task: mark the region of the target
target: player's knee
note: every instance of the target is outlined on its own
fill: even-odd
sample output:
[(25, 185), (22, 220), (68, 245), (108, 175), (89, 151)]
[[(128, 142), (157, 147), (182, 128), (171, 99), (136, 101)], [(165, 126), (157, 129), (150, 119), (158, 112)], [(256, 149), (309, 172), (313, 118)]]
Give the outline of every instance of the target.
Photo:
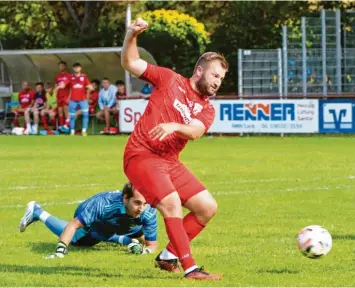
[(182, 212), (181, 201), (179, 196), (177, 192), (175, 192), (170, 194), (161, 200), (157, 206), (158, 210), (161, 212), (164, 217), (182, 217)]
[(193, 197), (184, 204), (185, 207), (195, 214), (198, 218), (203, 224), (207, 224), (208, 222), (216, 213), (218, 206), (216, 201), (210, 193), (206, 190), (202, 192)]
[(210, 198), (208, 202), (207, 202), (204, 210), (205, 212), (205, 216), (207, 219), (211, 219), (216, 213), (217, 211), (218, 205), (215, 199), (214, 198)]

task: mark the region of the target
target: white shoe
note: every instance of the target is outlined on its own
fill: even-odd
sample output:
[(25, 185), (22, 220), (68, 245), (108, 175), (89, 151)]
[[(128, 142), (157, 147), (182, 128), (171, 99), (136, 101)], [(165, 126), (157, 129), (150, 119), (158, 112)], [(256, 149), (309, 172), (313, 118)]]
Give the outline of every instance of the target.
[(38, 133), (38, 129), (34, 124), (32, 127), (32, 133), (31, 134), (33, 135), (37, 135)]
[(35, 201), (32, 201), (27, 204), (27, 205), (25, 213), (20, 222), (19, 227), (20, 232), (24, 232), (28, 226), (34, 222), (35, 222), (39, 219), (34, 219), (34, 211), (37, 205)]

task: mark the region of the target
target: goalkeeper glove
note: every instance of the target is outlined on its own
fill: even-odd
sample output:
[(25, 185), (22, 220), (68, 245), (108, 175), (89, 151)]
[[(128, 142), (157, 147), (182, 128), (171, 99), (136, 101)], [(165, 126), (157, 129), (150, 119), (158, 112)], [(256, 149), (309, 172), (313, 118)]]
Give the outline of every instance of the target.
[(149, 248), (145, 248), (137, 239), (132, 239), (132, 241), (127, 247), (129, 252), (133, 254), (140, 255), (144, 254), (151, 253), (151, 250)]
[(66, 244), (63, 242), (61, 241), (57, 244), (56, 251), (54, 254), (51, 254), (44, 258), (49, 259), (60, 258), (64, 258), (64, 255), (68, 254), (68, 248)]

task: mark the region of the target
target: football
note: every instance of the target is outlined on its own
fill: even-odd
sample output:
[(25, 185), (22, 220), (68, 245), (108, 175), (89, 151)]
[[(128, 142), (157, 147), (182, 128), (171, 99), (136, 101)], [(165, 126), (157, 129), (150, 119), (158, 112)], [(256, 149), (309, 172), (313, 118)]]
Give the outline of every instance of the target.
[(304, 228), (298, 233), (297, 242), (297, 246), (301, 253), (305, 256), (312, 259), (316, 259), (321, 257), (329, 253), (332, 247), (332, 238), (330, 234), (326, 229), (321, 226), (316, 225), (312, 225)]

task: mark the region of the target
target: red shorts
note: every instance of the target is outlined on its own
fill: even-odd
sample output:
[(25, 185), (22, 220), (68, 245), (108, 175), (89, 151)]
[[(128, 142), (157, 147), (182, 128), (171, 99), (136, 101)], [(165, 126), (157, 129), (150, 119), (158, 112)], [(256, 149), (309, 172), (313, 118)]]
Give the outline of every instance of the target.
[(57, 106), (60, 107), (68, 106), (68, 98), (62, 97), (63, 98), (58, 98), (57, 101)]
[(175, 191), (179, 194), (182, 205), (193, 196), (205, 190), (205, 186), (184, 166), (184, 164), (178, 161), (167, 160), (155, 154), (150, 153), (132, 157), (129, 161), (124, 160), (124, 170), (126, 175), (135, 188), (144, 196), (147, 202), (154, 207), (165, 197)]
[(89, 115), (94, 115), (96, 112), (96, 107), (89, 107)]
[(47, 113), (53, 113), (55, 116), (58, 112), (56, 107), (55, 109), (50, 109), (46, 110), (49, 112)]
[(17, 117), (23, 117), (24, 116), (24, 112), (22, 111), (18, 111), (20, 110), (16, 109), (12, 111), (16, 114)]

